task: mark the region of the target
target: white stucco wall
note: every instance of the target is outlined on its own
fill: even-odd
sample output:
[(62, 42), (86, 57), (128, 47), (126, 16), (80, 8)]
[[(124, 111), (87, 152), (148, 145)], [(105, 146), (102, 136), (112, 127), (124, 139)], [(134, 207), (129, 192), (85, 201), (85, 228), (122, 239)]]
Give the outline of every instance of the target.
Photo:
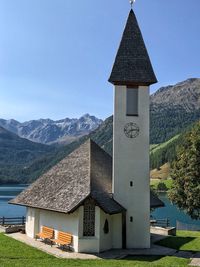
[(113, 248), (117, 249), (122, 248), (122, 214), (118, 214), (110, 216), (112, 217), (112, 247)]
[(39, 226), (41, 231), (42, 226), (47, 226), (52, 228), (55, 229), (55, 237), (57, 237), (58, 230), (59, 231), (61, 231), (71, 233), (73, 236), (73, 247), (75, 252), (78, 252), (78, 226), (79, 210), (78, 210), (71, 214), (67, 214), (56, 212), (44, 210), (41, 210), (40, 213)]
[(27, 207), (26, 212), (26, 223), (25, 228), (26, 226), (26, 232), (27, 236), (31, 237), (32, 238), (36, 237), (35, 236), (39, 231), (39, 215), (40, 211), (37, 209)]
[[(103, 210), (100, 210), (100, 251), (103, 251), (108, 250), (112, 248), (112, 216), (103, 212)], [(108, 220), (109, 231), (106, 235), (106, 233), (104, 233), (104, 226), (106, 219)]]
[[(111, 215), (104, 213), (97, 205), (95, 208), (95, 237), (83, 237), (83, 205), (78, 210), (71, 214), (67, 214), (32, 208), (27, 208), (26, 220), (26, 232), (29, 237), (34, 238), (36, 234), (40, 232), (42, 228), (42, 226), (46, 226), (55, 229), (55, 237), (57, 237), (58, 231), (70, 232), (73, 236), (73, 247), (75, 252), (84, 252), (97, 253), (113, 248), (121, 248), (122, 240), (122, 236), (121, 231), (122, 227), (121, 222), (121, 214)], [(103, 229), (106, 218), (108, 220), (109, 226), (109, 233), (105, 234)]]
[(100, 252), (100, 208), (96, 206), (95, 209), (95, 236), (93, 237), (87, 237), (83, 236), (83, 206), (82, 206), (78, 209), (80, 209), (79, 218), (79, 243), (78, 248), (79, 252), (89, 252), (96, 253)]
[[(150, 247), (150, 227), (149, 223), (150, 213), (150, 202), (149, 157), (149, 88), (144, 86), (139, 87), (139, 100), (138, 104), (139, 110), (139, 116), (126, 116), (126, 86), (115, 86), (115, 93), (114, 116), (114, 133), (113, 166), (113, 181), (114, 179), (113, 188), (114, 198), (127, 209), (126, 223), (127, 233), (126, 239), (127, 239), (127, 248), (146, 248)], [(124, 133), (124, 126), (130, 122), (136, 123), (140, 129), (139, 135), (135, 138), (127, 138)], [(133, 181), (133, 187), (130, 187), (130, 181)], [(134, 221), (130, 222), (130, 217), (132, 217)]]
[[(83, 234), (83, 207), (80, 207), (79, 212), (79, 223), (79, 252), (92, 252), (97, 253), (114, 248), (121, 248), (122, 246), (122, 218), (121, 214), (111, 215), (107, 214), (97, 206), (95, 208), (95, 236), (93, 237), (84, 237)], [(109, 233), (105, 234), (104, 231), (104, 226), (106, 218), (108, 220), (109, 228)]]

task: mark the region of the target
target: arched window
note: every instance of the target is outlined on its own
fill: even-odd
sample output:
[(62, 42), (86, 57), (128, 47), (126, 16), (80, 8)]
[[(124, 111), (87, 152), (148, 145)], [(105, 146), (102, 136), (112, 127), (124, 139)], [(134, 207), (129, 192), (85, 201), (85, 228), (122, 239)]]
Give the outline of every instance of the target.
[(91, 199), (87, 199), (84, 203), (84, 207), (83, 224), (83, 236), (95, 236), (95, 204), (94, 200)]

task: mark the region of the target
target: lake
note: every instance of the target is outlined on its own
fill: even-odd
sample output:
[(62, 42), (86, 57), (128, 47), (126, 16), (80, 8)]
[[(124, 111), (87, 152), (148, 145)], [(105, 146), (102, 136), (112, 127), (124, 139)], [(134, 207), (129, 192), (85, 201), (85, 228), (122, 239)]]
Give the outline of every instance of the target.
[[(8, 201), (13, 198), (17, 195), (23, 190), (27, 187), (27, 185), (21, 184), (17, 185), (0, 185), (0, 217), (4, 216), (5, 217), (12, 217), (25, 216), (26, 210), (26, 208), (21, 206), (14, 205), (8, 204)], [(183, 223), (192, 224), (194, 224), (200, 226), (200, 219), (199, 221), (193, 220), (187, 215), (183, 212), (178, 210), (176, 207), (172, 205), (167, 197), (167, 193), (159, 193), (159, 198), (165, 203), (165, 207), (163, 208), (159, 208), (152, 212), (152, 216), (157, 219), (160, 219), (169, 218), (171, 227), (172, 226), (176, 226), (176, 222), (177, 220)]]
[(163, 208), (159, 208), (152, 212), (152, 216), (156, 218), (157, 219), (169, 218), (170, 222), (170, 226), (176, 226), (176, 221), (180, 221), (180, 222), (188, 224), (192, 224), (200, 226), (200, 220), (197, 221), (192, 219), (182, 211), (178, 210), (178, 208), (170, 203), (169, 199), (167, 197), (167, 193), (159, 193), (158, 196), (165, 204), (165, 207)]
[(23, 190), (28, 186), (23, 184), (15, 185), (8, 185), (4, 184), (6, 185), (0, 185), (0, 217), (17, 217), (24, 216), (26, 212), (26, 208), (21, 206), (14, 205), (8, 204), (8, 201), (15, 197), (16, 196)]

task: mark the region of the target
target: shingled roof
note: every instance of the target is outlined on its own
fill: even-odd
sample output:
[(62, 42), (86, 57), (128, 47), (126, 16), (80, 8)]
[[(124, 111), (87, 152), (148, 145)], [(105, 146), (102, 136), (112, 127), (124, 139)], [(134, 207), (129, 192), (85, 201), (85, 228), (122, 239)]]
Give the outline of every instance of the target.
[[(52, 168), (38, 179), (14, 199), (8, 203), (31, 207), (65, 213), (69, 213), (74, 211), (89, 197), (93, 198), (98, 206), (108, 214), (114, 214), (119, 213), (125, 210), (120, 204), (113, 199), (112, 194), (112, 157), (91, 140), (88, 140)], [(151, 207), (156, 207), (164, 205), (155, 195), (152, 199)]]
[(113, 214), (122, 212), (125, 209), (113, 199), (111, 194), (112, 190), (112, 158), (94, 142), (90, 140), (88, 140), (38, 179), (31, 185), (14, 199), (10, 201), (11, 204), (15, 204), (49, 210), (66, 213), (74, 212), (88, 197), (92, 197), (96, 202), (106, 213)]
[(150, 85), (157, 82), (146, 47), (134, 12), (131, 10), (129, 15), (125, 29), (122, 38), (115, 60), (109, 81), (114, 84), (125, 85)]
[(151, 208), (155, 208), (164, 207), (165, 205), (157, 196), (154, 192), (151, 191), (150, 194), (150, 206)]

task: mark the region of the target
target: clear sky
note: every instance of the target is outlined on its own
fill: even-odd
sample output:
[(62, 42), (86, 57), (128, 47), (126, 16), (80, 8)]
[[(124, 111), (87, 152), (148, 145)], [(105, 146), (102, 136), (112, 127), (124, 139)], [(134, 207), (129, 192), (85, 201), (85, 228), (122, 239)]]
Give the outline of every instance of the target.
[[(22, 121), (43, 118), (59, 119), (67, 117), (79, 117), (85, 113), (89, 113), (104, 119), (113, 113), (113, 86), (107, 82), (130, 8), (129, 0), (82, 0), (78, 1), (70, 0), (0, 0), (0, 118), (9, 119), (13, 118)], [(135, 11), (159, 83), (152, 87), (152, 92), (162, 86), (176, 83), (191, 77), (200, 77), (200, 0), (136, 0)]]

